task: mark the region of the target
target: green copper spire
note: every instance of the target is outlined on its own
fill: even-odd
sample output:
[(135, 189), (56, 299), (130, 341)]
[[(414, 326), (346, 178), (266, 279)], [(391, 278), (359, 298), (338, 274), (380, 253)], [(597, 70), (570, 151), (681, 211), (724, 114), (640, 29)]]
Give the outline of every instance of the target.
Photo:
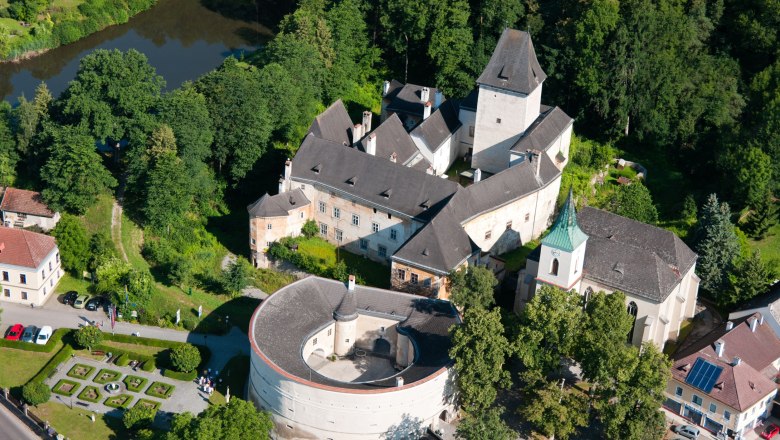
[(567, 199), (560, 212), (550, 232), (540, 241), (544, 245), (565, 251), (571, 252), (589, 238), (579, 227), (577, 223), (575, 208), (572, 195), (572, 189), (570, 188)]

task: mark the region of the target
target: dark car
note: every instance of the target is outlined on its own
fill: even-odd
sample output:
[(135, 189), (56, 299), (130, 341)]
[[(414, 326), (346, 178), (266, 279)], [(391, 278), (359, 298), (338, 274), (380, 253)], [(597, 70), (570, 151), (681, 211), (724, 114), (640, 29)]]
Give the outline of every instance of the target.
[(74, 302), (79, 295), (77, 291), (68, 291), (63, 297), (63, 304), (69, 305), (73, 305)]
[(36, 336), (38, 332), (39, 328), (33, 325), (32, 325), (27, 327), (26, 327), (23, 332), (21, 339), (22, 342), (31, 342), (29, 343), (35, 342)]
[(89, 311), (95, 311), (99, 309), (103, 304), (107, 300), (103, 297), (94, 297), (90, 299), (89, 299), (86, 304), (85, 309)]

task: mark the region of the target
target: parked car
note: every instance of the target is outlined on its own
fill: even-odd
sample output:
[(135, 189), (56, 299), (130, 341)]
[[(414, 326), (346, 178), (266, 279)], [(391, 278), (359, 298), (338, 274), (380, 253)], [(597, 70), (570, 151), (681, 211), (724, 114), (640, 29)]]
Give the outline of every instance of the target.
[(63, 304), (69, 305), (73, 305), (73, 304), (78, 297), (79, 295), (77, 291), (68, 291), (63, 297)]
[(696, 439), (699, 437), (700, 431), (697, 427), (689, 425), (677, 425), (674, 431), (679, 435), (685, 437), (689, 439)]
[(771, 439), (780, 432), (780, 427), (777, 426), (779, 425), (774, 424), (770, 424), (770, 425), (766, 427), (764, 431), (760, 434), (761, 437), (765, 439)]
[(102, 306), (103, 303), (107, 301), (105, 297), (96, 296), (89, 299), (86, 304), (85, 309), (89, 311), (95, 311)]
[(90, 298), (89, 295), (83, 294), (77, 297), (73, 304), (73, 308), (81, 309), (85, 308), (86, 304)]
[(4, 339), (17, 341), (21, 338), (24, 328), (21, 324), (17, 323), (10, 327)]
[(35, 342), (36, 344), (43, 345), (47, 344), (52, 335), (53, 331), (52, 327), (48, 326), (43, 326), (38, 332)]
[(22, 342), (31, 342), (29, 343), (35, 342), (35, 338), (38, 331), (38, 327), (37, 327), (33, 325), (26, 327), (23, 332), (21, 339)]

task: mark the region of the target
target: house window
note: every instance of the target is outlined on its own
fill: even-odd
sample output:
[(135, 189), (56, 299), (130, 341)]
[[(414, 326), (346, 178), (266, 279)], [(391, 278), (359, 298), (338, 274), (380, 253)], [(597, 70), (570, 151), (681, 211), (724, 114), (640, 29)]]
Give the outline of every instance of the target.
[(313, 345), (317, 345), (317, 338), (314, 338), (313, 341)]
[(319, 210), (321, 213), (325, 213), (326, 211), (326, 204), (324, 202), (320, 201), (319, 204)]
[(304, 212), (300, 212), (300, 217), (301, 219), (304, 218)]
[(512, 221), (510, 221), (506, 223), (506, 230), (508, 230), (512, 229)]
[(42, 270), (41, 273), (42, 280), (45, 280), (45, 270)]
[(44, 296), (47, 294), (47, 290), (44, 286), (44, 288), (43, 292)]
[(50, 280), (50, 286), (53, 287), (53, 282), (54, 282), (53, 278), (51, 279)]
[(10, 289), (4, 289), (4, 295), (5, 297), (9, 297), (11, 296), (10, 291)]
[(412, 284), (418, 284), (419, 278), (418, 274), (414, 273), (411, 273), (411, 279), (410, 279)]
[(710, 403), (709, 407), (709, 411), (713, 413), (715, 413), (717, 411), (717, 407), (716, 404), (712, 403)]
[(266, 242), (266, 248), (270, 248), (272, 244), (272, 242)]
[(392, 219), (392, 215), (389, 213), (387, 214), (388, 218), (388, 219)]
[(372, 232), (376, 233), (379, 232), (379, 224), (375, 222), (373, 222), (372, 225)]
[(342, 230), (339, 229), (335, 229), (335, 239), (340, 242), (343, 238), (343, 234)]
[(398, 269), (397, 272), (397, 276), (401, 281), (405, 281), (406, 279), (406, 271), (402, 269)]
[(332, 329), (328, 329), (327, 334), (327, 336), (331, 336), (332, 334)]
[(3, 281), (9, 281), (9, 273), (7, 271), (3, 271), (2, 273), (2, 277)]
[(355, 214), (352, 214), (352, 225), (355, 226), (359, 226), (360, 220), (359, 215)]
[(633, 320), (631, 329), (628, 335), (628, 343), (633, 343), (633, 336), (635, 328), (637, 313), (637, 304), (633, 301), (628, 304), (627, 309), (627, 313), (632, 316), (632, 320)]
[(728, 410), (724, 410), (723, 417), (726, 421), (730, 420), (731, 414)]
[(320, 223), (320, 234), (324, 236), (327, 236), (328, 232), (328, 225), (323, 223)]
[(378, 246), (378, 253), (380, 257), (386, 257), (387, 253), (387, 248), (384, 246), (380, 246), (382, 245)]
[(675, 391), (675, 395), (678, 397), (682, 397), (683, 393), (683, 389), (681, 387), (677, 386)]
[(21, 292), (21, 298), (22, 300), (26, 300), (28, 299), (28, 295), (27, 292), (23, 292), (25, 291)]
[(24, 274), (20, 274), (20, 283), (22, 284), (26, 284), (27, 282), (26, 275)]
[(272, 225), (273, 224), (269, 223), (267, 225), (267, 230), (272, 230)]
[(394, 241), (397, 240), (397, 230), (395, 229), (390, 229), (390, 239)]
[(469, 136), (473, 138), (474, 136), (475, 128), (472, 124), (472, 126), (469, 126)]
[(341, 218), (340, 217), (340, 208), (336, 207), (334, 207), (333, 210), (333, 217), (337, 219)]
[(305, 188), (305, 185), (302, 184), (300, 187), (301, 190), (305, 190), (306, 186)]
[(59, 257), (59, 253), (56, 253), (55, 259), (56, 257), (56, 262), (58, 262), (58, 264), (60, 259)]
[(360, 239), (359, 243), (361, 251), (362, 250), (367, 250), (369, 245), (368, 240), (364, 239)]
[(701, 406), (703, 402), (701, 397), (695, 394), (693, 394), (692, 399), (692, 401), (695, 405), (700, 406)]
[(256, 239), (252, 238), (251, 240), (251, 244), (254, 245), (256, 244)]
[(50, 262), (49, 260), (48, 265), (50, 271), (53, 270), (51, 260)]
[(501, 118), (496, 118), (496, 123), (500, 124), (501, 122)]
[(491, 239), (492, 235), (492, 231), (487, 231), (485, 234), (485, 240), (487, 240)]
[(431, 285), (431, 278), (427, 278), (423, 281), (423, 285), (426, 287), (430, 287)]
[(551, 265), (550, 274), (554, 276), (556, 276), (558, 275), (559, 267), (559, 261), (556, 257), (552, 262)]

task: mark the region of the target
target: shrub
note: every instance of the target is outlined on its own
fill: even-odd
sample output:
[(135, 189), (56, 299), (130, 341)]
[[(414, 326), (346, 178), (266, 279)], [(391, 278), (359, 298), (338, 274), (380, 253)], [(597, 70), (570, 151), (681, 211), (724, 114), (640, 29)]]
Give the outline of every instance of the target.
[(146, 372), (152, 372), (156, 367), (155, 362), (152, 358), (152, 360), (145, 361), (142, 366), (141, 369)]
[(65, 345), (55, 356), (51, 358), (47, 364), (39, 371), (37, 375), (33, 377), (32, 381), (43, 381), (47, 379), (61, 363), (65, 362), (65, 360), (71, 357), (73, 353), (73, 348), (69, 345)]
[(130, 356), (126, 353), (124, 353), (120, 355), (121, 356), (117, 359), (116, 364), (118, 366), (125, 366), (129, 365), (130, 361)]
[(182, 325), (185, 329), (189, 331), (193, 331), (197, 328), (198, 322), (199, 321), (195, 318), (190, 317), (186, 318), (182, 321)]
[(100, 329), (95, 326), (88, 325), (81, 328), (76, 332), (75, 339), (78, 345), (84, 348), (88, 348), (90, 349), (94, 346), (98, 345), (103, 339), (103, 333)]
[(53, 334), (49, 341), (44, 345), (32, 344), (19, 341), (12, 341), (4, 339), (0, 339), (0, 347), (10, 348), (15, 349), (34, 352), (42, 352), (49, 353), (53, 351), (65, 335), (69, 334), (72, 330), (62, 328), (64, 329), (57, 329)]
[(316, 222), (313, 220), (307, 220), (302, 227), (301, 232), (305, 237), (310, 238), (314, 237), (319, 233), (319, 229)]
[(169, 398), (175, 390), (175, 386), (161, 382), (153, 382), (146, 391), (146, 394), (150, 396), (165, 399)]
[(192, 381), (196, 379), (197, 375), (197, 371), (183, 372), (177, 372), (173, 370), (167, 369), (163, 371), (163, 376), (166, 377), (177, 380), (186, 381)]
[(147, 427), (152, 423), (157, 412), (157, 408), (153, 408), (140, 404), (143, 400), (139, 400), (133, 407), (125, 411), (123, 418), (123, 423), (128, 430), (135, 430)]
[(96, 403), (101, 400), (102, 396), (98, 388), (90, 385), (91, 386), (86, 386), (78, 396), (78, 399), (94, 403)]
[(96, 368), (87, 365), (81, 364), (75, 364), (66, 374), (67, 376), (79, 379), (83, 379), (86, 380)]
[(109, 407), (114, 408), (127, 408), (133, 400), (133, 396), (126, 394), (119, 394), (121, 395), (110, 396), (105, 400), (104, 404)]
[(101, 369), (93, 380), (93, 382), (100, 384), (104, 384), (117, 381), (123, 374), (119, 372), (114, 370), (105, 369)]
[[(78, 389), (80, 385), (77, 382), (64, 379), (59, 380), (52, 389), (52, 393), (59, 394), (65, 396), (72, 396)], [(65, 389), (68, 385), (72, 387), (67, 390)]]
[(129, 391), (136, 392), (141, 392), (144, 388), (148, 381), (146, 378), (139, 377), (137, 376), (129, 375), (124, 378), (123, 382)]
[(181, 344), (171, 350), (170, 359), (173, 367), (180, 372), (191, 372), (197, 368), (201, 361), (201, 355), (197, 347), (191, 344)]
[(49, 400), (51, 396), (51, 391), (47, 385), (42, 382), (34, 381), (29, 382), (23, 387), (22, 392), (23, 399), (29, 404), (33, 406), (36, 406)]

